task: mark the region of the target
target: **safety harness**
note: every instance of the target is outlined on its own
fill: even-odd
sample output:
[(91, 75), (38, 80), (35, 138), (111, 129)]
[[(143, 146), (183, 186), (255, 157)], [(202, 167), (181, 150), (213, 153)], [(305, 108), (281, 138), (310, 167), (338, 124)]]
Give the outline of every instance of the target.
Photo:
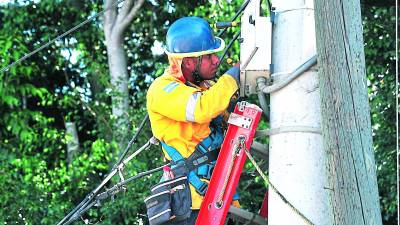
[[(198, 194), (204, 196), (207, 191), (208, 183), (201, 180), (201, 178), (209, 180), (211, 179), (211, 175), (217, 158), (218, 157), (219, 149), (224, 139), (224, 136), (222, 128), (222, 116), (219, 116), (211, 121), (210, 126), (211, 131), (210, 135), (203, 140), (195, 147), (195, 151), (186, 159), (173, 147), (168, 145), (164, 142), (160, 142), (163, 148), (171, 159), (174, 165), (181, 165), (183, 162), (187, 168), (188, 174), (188, 178), (189, 182), (196, 190)], [(234, 199), (235, 200), (239, 199), (239, 195), (235, 194)], [(204, 165), (198, 166), (196, 166), (200, 164), (204, 164)], [(206, 164), (203, 163), (207, 160)]]

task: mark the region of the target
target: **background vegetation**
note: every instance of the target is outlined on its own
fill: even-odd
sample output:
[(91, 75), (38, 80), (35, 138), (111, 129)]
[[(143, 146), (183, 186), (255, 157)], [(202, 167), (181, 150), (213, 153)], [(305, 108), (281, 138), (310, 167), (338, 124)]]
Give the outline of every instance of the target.
[[(0, 209), (0, 222), (4, 224), (55, 224), (60, 220), (93, 189), (97, 186), (116, 161), (120, 152), (113, 135), (110, 97), (113, 93), (110, 84), (102, 20), (99, 18), (59, 41), (8, 71), (0, 74)], [(362, 11), (368, 81), (381, 208), (384, 224), (397, 224), (396, 158), (395, 59), (395, 7), (385, 1), (362, 1)], [(214, 1), (153, 0), (146, 1), (125, 34), (125, 49), (128, 62), (129, 82), (130, 122), (133, 129), (127, 132), (127, 136), (133, 135), (145, 114), (145, 97), (147, 88), (154, 78), (161, 75), (167, 63), (166, 57), (156, 47), (163, 42), (168, 25), (181, 16), (198, 15), (207, 19), (210, 23), (229, 20), (243, 1)], [(52, 0), (33, 1), (25, 0), (0, 5), (0, 68), (4, 67), (102, 9), (102, 1)], [(127, 191), (116, 196), (116, 200), (107, 202), (100, 208), (92, 210), (84, 216), (94, 222), (102, 220), (102, 224), (132, 224), (147, 223), (143, 201), (149, 185), (154, 185), (159, 175), (153, 175), (130, 184)], [(246, 165), (247, 171), (241, 185), (243, 207), (254, 212), (259, 209), (265, 188), (250, 165)], [(125, 170), (127, 177), (162, 164), (161, 152), (157, 146), (131, 161)], [(67, 143), (73, 137), (66, 135), (65, 122), (74, 122), (77, 126), (80, 150), (71, 162), (67, 163)], [(148, 125), (133, 148), (137, 148), (152, 136)], [(236, 30), (231, 30), (222, 37), (228, 42)], [(232, 58), (238, 54), (237, 42), (231, 53)], [(227, 69), (225, 64), (220, 72)]]

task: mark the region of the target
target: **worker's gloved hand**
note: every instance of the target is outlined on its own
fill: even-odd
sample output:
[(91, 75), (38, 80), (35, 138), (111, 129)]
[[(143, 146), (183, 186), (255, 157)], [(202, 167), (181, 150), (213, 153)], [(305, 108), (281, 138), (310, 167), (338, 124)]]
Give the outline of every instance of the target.
[(236, 107), (237, 102), (241, 100), (239, 96), (239, 92), (238, 91), (231, 97), (227, 110), (227, 112), (231, 113), (234, 111), (235, 105)]
[(227, 74), (233, 77), (236, 80), (238, 87), (240, 83), (240, 64), (239, 62), (235, 64), (235, 66), (228, 70), (226, 73)]

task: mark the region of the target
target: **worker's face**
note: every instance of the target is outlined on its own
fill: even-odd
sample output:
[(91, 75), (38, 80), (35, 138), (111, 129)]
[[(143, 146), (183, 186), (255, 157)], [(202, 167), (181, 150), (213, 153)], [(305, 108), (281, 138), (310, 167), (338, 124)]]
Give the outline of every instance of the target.
[[(205, 55), (202, 57), (201, 64), (199, 68), (199, 71), (202, 78), (206, 80), (210, 80), (215, 78), (215, 74), (216, 74), (219, 62), (219, 57), (215, 54), (208, 54), (210, 55)], [(197, 65), (199, 62), (199, 57), (187, 57), (189, 58), (184, 58), (182, 63), (182, 67), (185, 78), (192, 82), (193, 82), (193, 78), (191, 77), (191, 73), (196, 70)]]
[(210, 54), (208, 55), (204, 55), (202, 58), (202, 60), (199, 71), (202, 78), (206, 80), (209, 80), (214, 79), (218, 68), (219, 60), (218, 56), (215, 54)]

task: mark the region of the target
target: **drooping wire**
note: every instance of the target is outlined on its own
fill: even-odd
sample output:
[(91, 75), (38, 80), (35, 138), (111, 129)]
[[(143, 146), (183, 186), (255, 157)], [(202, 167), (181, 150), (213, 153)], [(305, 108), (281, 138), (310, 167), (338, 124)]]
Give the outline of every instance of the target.
[[(149, 141), (137, 150), (130, 156), (118, 165), (117, 164), (116, 168), (111, 171), (101, 183), (100, 185), (99, 185), (91, 192), (66, 216), (58, 223), (58, 225), (62, 225), (69, 224), (76, 220), (81, 216), (83, 211), (87, 211), (84, 209), (88, 209), (93, 205), (93, 201), (95, 200), (98, 195), (100, 190), (110, 181), (113, 176), (119, 172), (121, 172), (124, 166), (131, 160), (136, 156), (143, 151), (148, 149), (153, 145), (157, 145), (157, 141), (153, 136)], [(156, 170), (152, 170), (150, 171), (154, 171)]]
[(73, 27), (67, 31), (53, 39), (31, 52), (25, 55), (14, 62), (5, 67), (3, 67), (0, 71), (0, 73), (7, 71), (12, 67), (15, 66), (33, 55), (46, 48), (55, 42), (75, 31), (93, 20), (103, 14), (109, 10), (113, 9), (114, 5), (115, 7), (126, 0), (118, 0), (108, 8), (104, 9), (101, 11), (90, 17), (84, 21)]
[(129, 142), (123, 153), (120, 155), (118, 160), (115, 164), (111, 170), (114, 170), (122, 161), (125, 157), (128, 152), (133, 144), (135, 143), (137, 138), (143, 129), (146, 123), (149, 119), (149, 116), (147, 112), (146, 115), (141, 122), (138, 129), (136, 133), (133, 137)]
[[(243, 12), (251, 0), (247, 0), (239, 9), (231, 20), (231, 22), (235, 21), (239, 15)], [(224, 29), (220, 31), (217, 35), (219, 37), (221, 36), (226, 32), (227, 28), (224, 28)]]
[(274, 9), (272, 9), (272, 4), (270, 0), (267, 0), (268, 8), (270, 12)]
[[(171, 166), (171, 162), (161, 166), (147, 171), (141, 172), (138, 174), (116, 184), (114, 186), (107, 190), (97, 195), (91, 203), (81, 210), (77, 216), (78, 217), (82, 216), (82, 215), (92, 207), (109, 197), (112, 197), (122, 190), (122, 187), (127, 184), (134, 181), (135, 180), (144, 176), (160, 171), (166, 166)], [(70, 220), (63, 224), (64, 225), (68, 225), (76, 221), (74, 220)]]
[[(239, 30), (234, 36), (232, 40), (230, 41), (222, 55), (221, 54), (219, 65), (218, 63), (218, 68), (221, 64), (221, 63), (225, 57), (235, 41), (237, 40), (240, 35), (241, 31)], [(242, 5), (231, 20), (231, 22), (233, 22), (238, 18), (240, 14), (244, 11), (251, 0), (247, 0), (247, 1), (242, 4)], [(219, 37), (220, 37), (225, 33), (228, 28), (229, 27), (226, 27), (220, 31), (217, 35)]]
[[(270, 0), (267, 0), (269, 14), (270, 16), (270, 14), (273, 9), (272, 8), (272, 4)], [(260, 7), (261, 5), (263, 1), (264, 0), (260, 0)]]
[(234, 36), (233, 38), (227, 46), (227, 47), (220, 58), (220, 61), (218, 66), (220, 65), (224, 58), (225, 57), (232, 46), (235, 40), (236, 41), (240, 35), (240, 31), (238, 31)]

